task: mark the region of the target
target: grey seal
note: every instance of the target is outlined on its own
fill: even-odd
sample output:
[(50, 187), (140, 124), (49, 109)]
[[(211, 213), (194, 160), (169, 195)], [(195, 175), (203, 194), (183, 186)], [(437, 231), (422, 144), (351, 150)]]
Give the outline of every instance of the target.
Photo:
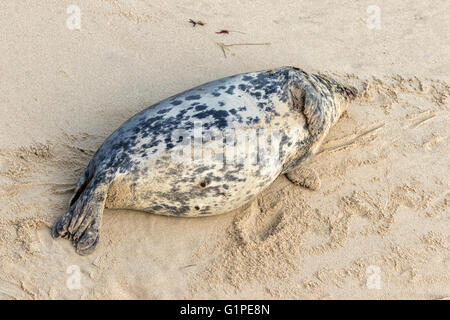
[(194, 217), (221, 214), (243, 206), (265, 189), (281, 174), (285, 174), (289, 180), (296, 184), (313, 189), (320, 188), (320, 181), (314, 171), (303, 165), (308, 158), (315, 153), (329, 130), (337, 121), (357, 94), (356, 88), (343, 85), (327, 76), (309, 73), (294, 67), (284, 67), (276, 69), (240, 74), (209, 82), (168, 98), (138, 113), (123, 124), (106, 139), (95, 154), (77, 183), (69, 208), (55, 223), (52, 229), (52, 236), (71, 239), (78, 254), (90, 254), (99, 242), (99, 232), (104, 208), (138, 210), (157, 214), (184, 217)]

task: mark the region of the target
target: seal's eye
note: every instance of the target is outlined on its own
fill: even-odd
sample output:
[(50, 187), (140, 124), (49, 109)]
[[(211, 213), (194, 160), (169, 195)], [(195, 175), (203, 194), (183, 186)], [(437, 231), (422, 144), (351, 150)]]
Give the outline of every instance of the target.
[(196, 210), (200, 210), (200, 208), (197, 204), (194, 208)]

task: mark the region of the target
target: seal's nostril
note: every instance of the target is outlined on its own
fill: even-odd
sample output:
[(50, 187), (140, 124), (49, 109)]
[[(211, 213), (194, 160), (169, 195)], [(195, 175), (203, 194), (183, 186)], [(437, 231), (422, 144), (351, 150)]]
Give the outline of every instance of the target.
[(194, 208), (196, 210), (200, 210), (200, 208), (197, 204)]

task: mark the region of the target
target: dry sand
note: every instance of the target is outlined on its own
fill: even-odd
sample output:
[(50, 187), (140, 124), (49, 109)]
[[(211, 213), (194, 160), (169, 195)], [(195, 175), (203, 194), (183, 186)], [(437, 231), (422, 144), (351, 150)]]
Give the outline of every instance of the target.
[[(99, 0), (55, 1), (1, 1), (0, 8), (1, 35), (0, 86), (0, 299), (105, 298), (280, 298), (313, 299), (372, 298), (441, 299), (450, 297), (450, 125), (449, 1), (376, 1), (381, 13), (380, 29), (369, 30), (366, 23), (370, 1), (286, 1), (201, 1)], [(324, 72), (357, 86), (363, 93), (333, 130), (312, 163), (322, 179), (322, 190), (314, 192), (295, 186), (283, 176), (247, 207), (219, 217), (193, 219), (169, 218), (137, 212), (105, 210), (101, 242), (93, 255), (78, 257), (69, 241), (50, 239), (50, 225), (66, 208), (76, 180), (102, 141), (121, 123), (140, 110), (164, 98), (198, 84), (232, 74), (281, 66), (294, 65), (313, 72)], [(81, 30), (68, 30), (66, 7), (76, 3), (81, 9)], [(65, 285), (72, 278), (73, 265), (80, 267), (80, 289)], [(191, 27), (189, 19), (205, 21), (206, 25)], [(215, 34), (222, 29), (241, 31), (227, 34)], [(269, 43), (264, 45), (228, 45), (244, 43)]]

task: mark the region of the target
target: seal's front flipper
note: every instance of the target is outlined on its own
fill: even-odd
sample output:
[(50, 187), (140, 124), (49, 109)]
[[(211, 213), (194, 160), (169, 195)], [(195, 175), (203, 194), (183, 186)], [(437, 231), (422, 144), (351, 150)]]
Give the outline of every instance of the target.
[(108, 189), (108, 185), (99, 183), (94, 179), (87, 185), (85, 189), (73, 203), (68, 211), (57, 220), (52, 229), (52, 234), (53, 238), (61, 237), (72, 240), (77, 252), (82, 255), (90, 254), (95, 248), (99, 239), (99, 230)]
[(320, 179), (317, 173), (314, 169), (308, 167), (300, 166), (300, 167), (291, 171), (286, 174), (287, 179), (293, 183), (301, 186), (315, 191), (320, 189), (321, 183)]

